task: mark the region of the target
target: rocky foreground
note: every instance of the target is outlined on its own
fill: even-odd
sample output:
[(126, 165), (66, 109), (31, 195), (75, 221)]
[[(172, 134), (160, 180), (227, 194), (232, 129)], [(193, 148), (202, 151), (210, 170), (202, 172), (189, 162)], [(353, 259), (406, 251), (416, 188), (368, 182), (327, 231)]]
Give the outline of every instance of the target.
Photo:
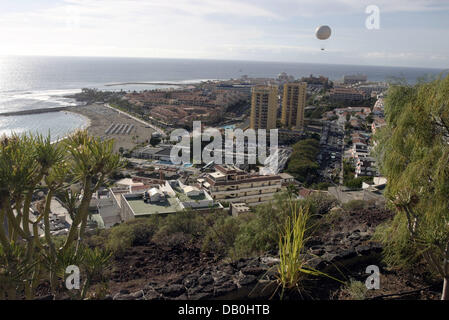
[[(194, 249), (187, 246), (180, 245), (170, 248), (135, 248), (135, 252), (122, 259), (120, 270), (114, 270), (115, 279), (111, 288), (117, 290), (106, 299), (123, 300), (149, 300), (166, 299), (189, 300), (225, 299), (265, 299), (278, 297), (280, 291), (276, 283), (276, 267), (278, 259), (275, 253), (255, 258), (243, 259), (233, 262), (215, 261), (212, 257), (204, 256)], [(382, 286), (380, 290), (371, 291), (367, 294), (367, 298), (438, 298), (438, 285), (424, 279), (426, 275), (410, 275), (382, 269), (381, 255), (382, 249), (381, 245), (370, 240), (376, 227), (382, 222), (392, 217), (391, 213), (382, 209), (372, 208), (345, 212), (341, 211), (334, 214), (321, 226), (316, 235), (309, 241), (307, 258), (310, 266), (346, 282), (351, 278), (364, 281), (368, 275), (364, 273), (367, 266), (373, 264), (380, 266)], [(298, 299), (345, 299), (344, 286), (340, 282), (324, 277), (305, 280), (302, 284), (301, 292), (292, 292), (285, 298)], [(138, 254), (140, 250), (145, 250), (147, 254), (135, 261), (132, 256)], [(124, 270), (137, 279), (130, 280), (123, 278)]]
[[(190, 242), (179, 241), (175, 244), (162, 244), (150, 243), (144, 246), (135, 246), (120, 257), (115, 258), (112, 269), (106, 276), (110, 279), (106, 296), (90, 297), (95, 299), (120, 300), (177, 300), (250, 299), (279, 299), (281, 291), (276, 282), (276, 268), (279, 260), (276, 251), (263, 256), (232, 261), (218, 259), (212, 255), (206, 254)], [(441, 284), (433, 279), (427, 271), (420, 265), (415, 266), (412, 271), (390, 270), (382, 262), (382, 245), (371, 240), (376, 227), (393, 216), (388, 210), (374, 208), (345, 211), (340, 209), (331, 211), (307, 245), (307, 253), (308, 265), (342, 281), (337, 281), (324, 276), (312, 278), (307, 277), (301, 282), (300, 291), (287, 292), (282, 299), (354, 299), (346, 285), (352, 279), (364, 283), (369, 275), (365, 273), (367, 265), (377, 265), (381, 269), (380, 289), (367, 291), (364, 298), (369, 299), (439, 299)], [(53, 299), (42, 291), (40, 299)]]

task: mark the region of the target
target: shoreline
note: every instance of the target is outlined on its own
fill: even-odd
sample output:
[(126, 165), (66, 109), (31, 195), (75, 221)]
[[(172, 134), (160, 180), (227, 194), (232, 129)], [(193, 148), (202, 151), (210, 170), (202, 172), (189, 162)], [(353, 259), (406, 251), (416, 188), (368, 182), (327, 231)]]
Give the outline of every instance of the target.
[[(0, 116), (0, 120), (7, 119), (13, 119), (12, 125), (7, 122), (6, 120), (5, 127), (0, 127), (0, 131), (5, 131), (1, 134), (8, 136), (15, 134), (22, 135), (29, 135), (27, 134), (47, 136), (50, 133), (51, 143), (53, 144), (63, 140), (78, 130), (88, 129), (92, 124), (91, 119), (85, 115), (75, 112), (70, 111), (65, 108), (61, 111), (60, 108), (49, 108), (42, 112), (35, 112), (24, 114)], [(42, 123), (46, 119), (52, 119), (53, 115), (58, 118), (59, 123), (72, 123), (72, 126), (60, 125), (56, 122), (52, 123), (52, 125), (48, 126), (48, 130), (40, 130), (41, 126), (35, 124)], [(25, 123), (26, 128), (22, 130), (24, 120), (26, 124)], [(25, 121), (22, 117), (27, 118)], [(46, 118), (42, 118), (43, 115)], [(79, 120), (81, 123), (77, 123)]]
[(64, 111), (60, 111), (58, 112), (69, 113), (83, 119), (85, 122), (85, 124), (71, 131), (63, 137), (60, 138), (50, 143), (55, 144), (53, 143), (58, 143), (66, 139), (68, 139), (66, 138), (79, 130), (87, 130), (91, 127), (92, 123), (90, 118), (80, 113), (75, 112), (66, 110)]
[[(115, 139), (115, 145), (114, 149), (117, 151), (122, 150), (131, 150), (139, 144), (145, 143), (149, 143), (152, 133), (157, 130), (144, 121), (136, 118), (124, 112), (102, 104), (94, 104), (74, 106), (69, 108), (67, 111), (89, 119), (83, 129), (87, 129), (90, 135), (104, 139)], [(110, 132), (108, 130), (113, 124), (121, 128), (115, 132), (116, 131)]]

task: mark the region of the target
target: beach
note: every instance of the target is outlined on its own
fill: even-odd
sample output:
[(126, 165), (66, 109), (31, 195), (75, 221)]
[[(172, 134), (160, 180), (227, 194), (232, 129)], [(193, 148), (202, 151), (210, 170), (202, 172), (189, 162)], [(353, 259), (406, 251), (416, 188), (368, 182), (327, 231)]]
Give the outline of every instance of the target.
[[(113, 138), (115, 141), (115, 151), (119, 151), (119, 149), (130, 150), (140, 143), (147, 143), (150, 139), (152, 133), (156, 130), (146, 125), (143, 121), (139, 121), (128, 115), (122, 112), (119, 112), (112, 108), (107, 107), (102, 104), (92, 104), (84, 106), (74, 106), (67, 109), (67, 111), (79, 114), (89, 119), (88, 130), (89, 134), (104, 139), (108, 139)], [(109, 130), (113, 124), (122, 126), (123, 130)]]

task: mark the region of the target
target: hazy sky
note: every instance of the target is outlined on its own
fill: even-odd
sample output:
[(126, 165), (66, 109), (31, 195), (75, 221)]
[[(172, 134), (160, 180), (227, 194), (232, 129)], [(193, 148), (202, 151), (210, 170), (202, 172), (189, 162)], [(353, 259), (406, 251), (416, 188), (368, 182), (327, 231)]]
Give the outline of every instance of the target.
[[(0, 0), (0, 55), (59, 55), (228, 59), (249, 60), (384, 65), (449, 68), (449, 0), (189, 0)], [(365, 25), (368, 14), (364, 12), (368, 5), (377, 5), (380, 10), (380, 30), (368, 30)], [(327, 24), (334, 30), (331, 39), (325, 43), (326, 51), (321, 51), (322, 42), (314, 38), (314, 29), (321, 24)]]

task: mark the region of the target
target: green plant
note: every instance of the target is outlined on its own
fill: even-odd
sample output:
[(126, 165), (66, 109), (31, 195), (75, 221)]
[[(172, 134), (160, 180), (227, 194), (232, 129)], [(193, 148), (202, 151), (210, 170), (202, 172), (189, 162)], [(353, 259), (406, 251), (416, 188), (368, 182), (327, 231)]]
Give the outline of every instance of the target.
[(163, 219), (157, 231), (154, 236), (154, 241), (162, 241), (171, 235), (177, 233), (181, 233), (189, 237), (195, 238), (199, 238), (204, 236), (207, 227), (204, 223), (203, 218), (197, 213), (192, 210), (187, 210), (174, 214), (169, 215)]
[(240, 229), (239, 224), (237, 219), (233, 217), (221, 217), (207, 230), (203, 243), (202, 250), (214, 252), (218, 255), (233, 255), (235, 241)]
[(351, 279), (349, 283), (347, 284), (343, 290), (343, 292), (347, 294), (349, 299), (352, 300), (364, 300), (366, 299), (366, 295), (368, 291), (365, 284), (362, 282)]
[(112, 256), (112, 252), (111, 252), (97, 248), (92, 249), (84, 248), (83, 256), (84, 260), (82, 265), (85, 270), (86, 278), (83, 284), (83, 287), (81, 291), (81, 299), (84, 299), (86, 297), (88, 289), (89, 289), (93, 281), (100, 281), (101, 283), (105, 283), (104, 273), (104, 269), (108, 267), (110, 263)]
[(367, 204), (366, 201), (362, 200), (352, 200), (342, 205), (343, 209), (347, 211), (360, 210), (366, 207)]
[[(384, 235), (383, 242), (389, 257), (402, 258), (406, 252), (415, 252), (419, 254), (432, 272), (443, 279), (442, 299), (449, 300), (449, 181), (449, 76), (427, 83), (421, 82), (414, 86), (400, 85), (390, 86), (385, 106), (386, 121), (387, 125), (377, 132), (374, 138), (377, 143), (376, 153), (382, 174), (387, 177), (388, 182), (385, 194), (389, 205), (397, 213)], [(413, 261), (411, 254), (407, 260)]]
[(318, 176), (318, 172), (319, 166), (317, 162), (317, 157), (319, 153), (319, 140), (311, 139), (306, 139), (301, 141), (300, 141), (293, 146), (293, 152), (290, 158), (288, 165), (287, 171), (293, 175), (298, 181), (308, 184), (314, 183)]
[(310, 236), (310, 231), (314, 226), (309, 224), (311, 216), (308, 208), (302, 206), (298, 206), (296, 202), (290, 204), (292, 215), (288, 217), (284, 227), (284, 230), (280, 237), (279, 244), (279, 253), (280, 261), (277, 268), (277, 279), (278, 285), (282, 288), (281, 295), (281, 300), (286, 290), (296, 289), (300, 291), (301, 282), (305, 276), (325, 276), (338, 280), (322, 272), (308, 266), (308, 262), (304, 253), (306, 244)]
[(123, 254), (126, 250), (132, 246), (134, 240), (134, 236), (132, 228), (129, 224), (125, 223), (119, 225), (112, 228), (111, 229), (107, 239), (106, 246), (107, 249), (113, 251), (117, 255)]
[[(77, 259), (78, 248), (85, 231), (89, 212), (89, 204), (94, 194), (113, 170), (121, 166), (120, 157), (113, 152), (113, 140), (106, 141), (88, 136), (87, 131), (79, 131), (62, 142), (52, 144), (49, 136), (15, 135), (3, 139), (0, 143), (0, 211), (0, 242), (3, 254), (1, 269), (5, 270), (8, 275), (12, 266), (23, 271), (14, 275), (20, 280), (15, 287), (16, 292), (24, 292), (27, 299), (32, 299), (37, 285), (48, 276), (52, 293), (56, 294), (58, 274), (62, 267), (61, 262)], [(62, 195), (61, 199), (68, 210), (73, 220), (68, 236), (62, 240), (51, 235), (50, 222), (50, 205), (57, 194)], [(34, 193), (39, 190), (45, 190), (45, 197), (37, 206), (38, 216), (33, 219), (30, 215), (31, 204)], [(81, 189), (80, 193), (68, 191), (69, 187), (78, 183)], [(15, 255), (16, 247), (21, 247), (24, 253), (20, 255)], [(44, 237), (38, 237), (40, 227)], [(12, 298), (12, 293), (8, 292), (8, 298)]]

